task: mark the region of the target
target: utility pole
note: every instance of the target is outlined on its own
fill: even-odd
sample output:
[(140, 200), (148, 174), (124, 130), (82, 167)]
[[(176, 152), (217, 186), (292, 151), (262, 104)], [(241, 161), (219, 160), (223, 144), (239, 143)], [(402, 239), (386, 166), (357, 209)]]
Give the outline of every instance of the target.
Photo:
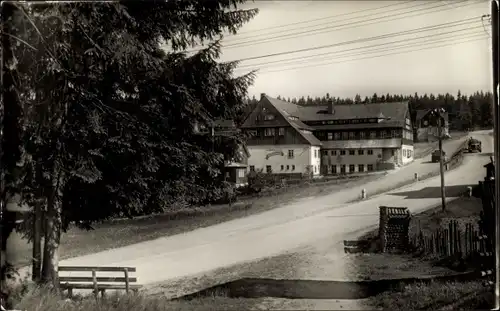
[(438, 136), (439, 142), (440, 162), (440, 166), (441, 192), (442, 209), (443, 213), (446, 209), (446, 202), (445, 200), (446, 196), (445, 191), (444, 170), (444, 159), (442, 145), (442, 125), (441, 123), (442, 109), (437, 109), (437, 114)]

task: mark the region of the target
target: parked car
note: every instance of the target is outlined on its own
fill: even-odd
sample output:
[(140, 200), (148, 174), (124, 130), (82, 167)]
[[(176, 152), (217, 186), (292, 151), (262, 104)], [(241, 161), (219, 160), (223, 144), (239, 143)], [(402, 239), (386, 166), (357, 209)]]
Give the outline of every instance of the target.
[(442, 155), (444, 161), (447, 161), (447, 157), (445, 152), (443, 151), (442, 151), (441, 155), (439, 150), (435, 150), (432, 154), (431, 161), (434, 162), (439, 162)]
[(480, 141), (476, 139), (470, 138), (467, 145), (467, 151), (470, 153), (476, 152), (476, 151), (481, 153), (482, 151), (482, 146), (481, 141)]

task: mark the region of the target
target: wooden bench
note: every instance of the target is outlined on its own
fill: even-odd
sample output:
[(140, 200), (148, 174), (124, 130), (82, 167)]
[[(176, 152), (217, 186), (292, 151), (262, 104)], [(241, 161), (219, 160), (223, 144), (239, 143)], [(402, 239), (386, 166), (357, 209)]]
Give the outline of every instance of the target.
[[(105, 290), (125, 290), (128, 294), (131, 290), (136, 293), (143, 286), (138, 284), (130, 284), (133, 283), (137, 283), (137, 278), (128, 276), (131, 272), (136, 273), (136, 267), (102, 267), (80, 266), (59, 266), (59, 272), (74, 272), (79, 273), (90, 272), (92, 276), (59, 276), (60, 290), (68, 290), (68, 296), (71, 298), (73, 294), (73, 289), (92, 289), (97, 298), (99, 291), (104, 298)], [(123, 273), (123, 277), (119, 276), (114, 277), (104, 276), (97, 276), (98, 271), (111, 274)]]

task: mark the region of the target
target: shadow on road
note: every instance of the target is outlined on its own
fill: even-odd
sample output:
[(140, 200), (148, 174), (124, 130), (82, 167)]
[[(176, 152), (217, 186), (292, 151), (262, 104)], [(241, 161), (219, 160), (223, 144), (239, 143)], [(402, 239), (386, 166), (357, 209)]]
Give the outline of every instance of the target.
[(439, 165), (439, 162), (434, 162), (430, 160), (429, 161), (425, 161), (420, 164), (434, 164)]
[(379, 280), (350, 282), (338, 281), (308, 280), (293, 280), (258, 278), (245, 278), (211, 287), (195, 293), (176, 298), (173, 300), (188, 300), (201, 297), (210, 297), (223, 295), (232, 298), (249, 298), (270, 297), (296, 299), (360, 299), (370, 297), (389, 290), (400, 288), (409, 284), (416, 283), (444, 282), (455, 281), (468, 281), (478, 277), (477, 272), (467, 272), (453, 275), (434, 277)]
[[(440, 187), (427, 187), (416, 191), (391, 192), (390, 195), (405, 196), (405, 199), (413, 199), (436, 198), (441, 198), (441, 191)], [(445, 186), (445, 193), (447, 197), (458, 197), (463, 195), (467, 190), (467, 186), (476, 186), (474, 185), (459, 185), (455, 186)]]

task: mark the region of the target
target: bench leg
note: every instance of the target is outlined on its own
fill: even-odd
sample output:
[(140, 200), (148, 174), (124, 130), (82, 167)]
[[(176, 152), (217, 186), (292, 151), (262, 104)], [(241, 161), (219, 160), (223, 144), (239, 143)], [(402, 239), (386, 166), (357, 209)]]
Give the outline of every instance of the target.
[(68, 290), (68, 298), (70, 298), (70, 300), (73, 296), (73, 289), (71, 288), (66, 289)]
[(101, 289), (100, 292), (101, 290), (101, 297), (104, 298), (105, 296), (105, 289)]

